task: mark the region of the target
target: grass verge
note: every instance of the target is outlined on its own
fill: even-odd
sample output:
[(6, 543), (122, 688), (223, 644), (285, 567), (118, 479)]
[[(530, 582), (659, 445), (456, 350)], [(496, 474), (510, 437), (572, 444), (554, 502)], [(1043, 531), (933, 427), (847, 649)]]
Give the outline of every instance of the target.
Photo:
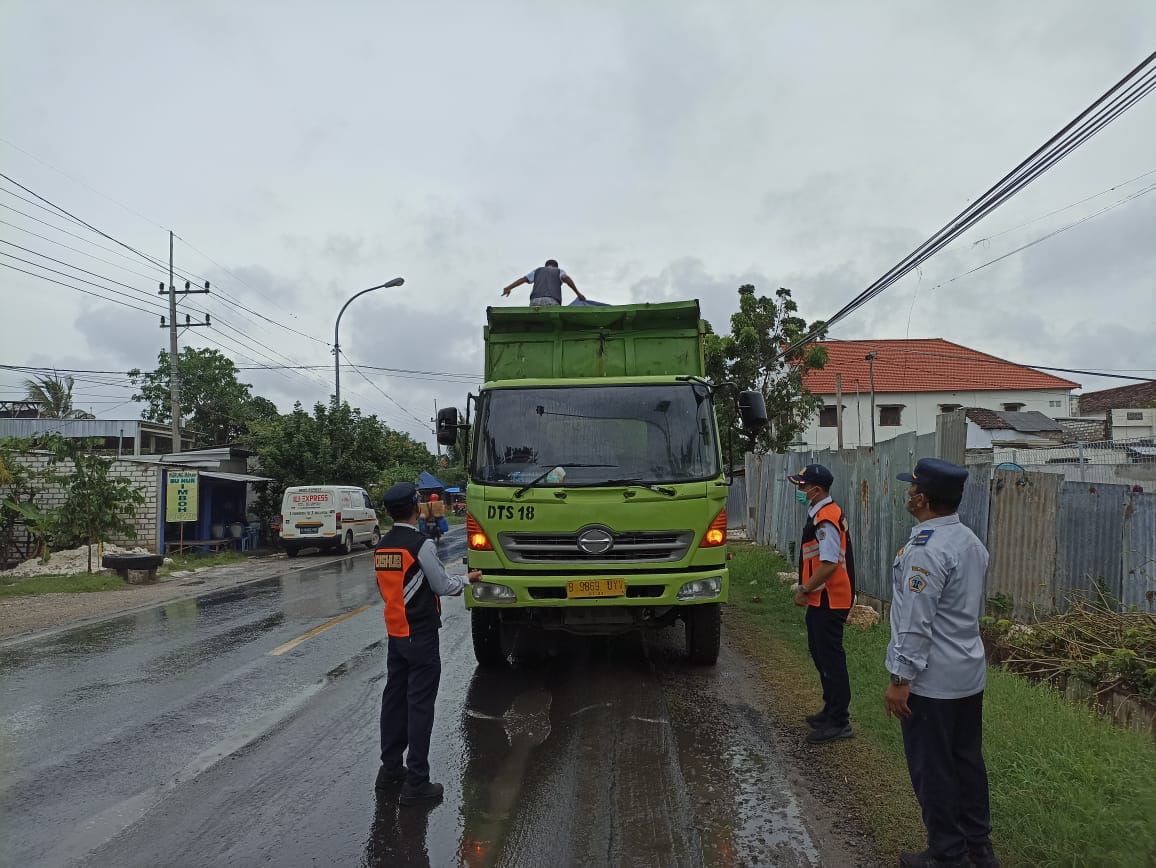
[[(1156, 864), (1156, 748), (1147, 736), (1118, 729), (1086, 708), (1068, 703), (1054, 691), (997, 669), (989, 670), (984, 719), (984, 747), (990, 782), (995, 845), (1006, 866), (1140, 866)], [(900, 849), (923, 849), (925, 835), (908, 779), (898, 723), (886, 718), (881, 701), (887, 678), (883, 664), (889, 631), (885, 623), (866, 630), (849, 628), (844, 639), (853, 694), (851, 713), (858, 737), (814, 753), (827, 772), (846, 782), (884, 858), (894, 859)], [(800, 737), (805, 730), (800, 718), (822, 705), (817, 676), (809, 658), (802, 612), (793, 605), (790, 586), (780, 584), (775, 575), (792, 568), (783, 558), (760, 546), (739, 546), (731, 563), (730, 622), (743, 649), (759, 664), (786, 721), (799, 720)]]
[(130, 587), (113, 573), (74, 574), (5, 579), (0, 580), (0, 597), (4, 597), (58, 593), (85, 593), (123, 589)]

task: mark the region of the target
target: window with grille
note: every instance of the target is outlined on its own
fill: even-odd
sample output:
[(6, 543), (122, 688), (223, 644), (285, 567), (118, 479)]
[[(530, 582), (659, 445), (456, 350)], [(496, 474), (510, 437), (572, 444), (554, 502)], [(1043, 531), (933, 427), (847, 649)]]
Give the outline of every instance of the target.
[(879, 424), (883, 427), (893, 427), (902, 425), (901, 420), (903, 405), (886, 405), (879, 407)]
[(939, 413), (950, 413), (962, 408), (962, 404), (939, 404)]
[(1002, 410), (1009, 412), (1018, 412), (1023, 410), (1026, 404), (1021, 402), (1011, 402), (1002, 404)]
[(830, 428), (837, 427), (837, 406), (825, 406), (820, 410), (819, 419), (819, 426), (822, 428)]

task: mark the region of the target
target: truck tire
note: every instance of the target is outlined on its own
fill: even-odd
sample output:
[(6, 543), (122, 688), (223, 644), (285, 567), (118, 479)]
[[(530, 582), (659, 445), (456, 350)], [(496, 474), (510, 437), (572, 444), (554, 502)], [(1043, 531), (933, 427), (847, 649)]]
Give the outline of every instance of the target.
[(698, 665), (715, 665), (719, 655), (721, 640), (721, 607), (719, 603), (697, 605), (689, 608), (685, 615), (686, 638), (688, 655), (691, 663)]
[(375, 525), (371, 539), (363, 544), (370, 549), (376, 549), (380, 542), (381, 536), (380, 528)]
[(500, 612), (494, 609), (476, 608), (471, 610), (471, 630), (475, 657), (479, 665), (485, 667), (497, 667), (506, 665), (507, 659), (503, 644)]
[(336, 548), (337, 552), (342, 555), (348, 555), (352, 553), (354, 544), (352, 531), (346, 533), (341, 543)]
[(293, 546), (285, 546), (285, 553), (288, 558), (295, 558), (299, 555), (300, 551), (299, 547)]

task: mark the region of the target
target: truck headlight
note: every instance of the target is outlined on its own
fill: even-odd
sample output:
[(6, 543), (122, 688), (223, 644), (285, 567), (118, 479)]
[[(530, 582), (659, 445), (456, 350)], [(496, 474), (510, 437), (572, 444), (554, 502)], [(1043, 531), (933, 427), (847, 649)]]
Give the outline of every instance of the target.
[(717, 597), (721, 592), (722, 580), (718, 577), (696, 580), (684, 584), (678, 592), (677, 597), (681, 600), (709, 598)]
[(516, 601), (516, 594), (512, 588), (503, 585), (485, 582), (479, 582), (471, 585), (474, 601), (495, 603)]

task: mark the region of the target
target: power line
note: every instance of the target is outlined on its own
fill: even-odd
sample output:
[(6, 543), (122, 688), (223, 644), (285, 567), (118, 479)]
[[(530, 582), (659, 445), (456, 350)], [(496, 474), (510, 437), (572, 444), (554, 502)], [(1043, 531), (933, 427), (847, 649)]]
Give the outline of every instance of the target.
[[(0, 262), (0, 266), (38, 278), (100, 299), (104, 301), (120, 305), (156, 317), (156, 309), (150, 310), (120, 301), (108, 297), (43, 275)], [(123, 296), (127, 294), (117, 293)]]
[(342, 355), (350, 366), (368, 383), (384, 397), (395, 405), (400, 409), (410, 418), (417, 422), (424, 427), (428, 425), (428, 421), (420, 419), (383, 390), (372, 380), (342, 352)]
[[(87, 270), (39, 252), (0, 238), (0, 244), (4, 244), (75, 270), (131, 290), (148, 298), (151, 303), (155, 303), (152, 294), (146, 291), (98, 273)], [(55, 271), (37, 263), (21, 260), (50, 271)], [(73, 279), (82, 280), (81, 278), (75, 278), (71, 275), (64, 275)], [(64, 274), (62, 271), (53, 273)], [(203, 314), (205, 311), (195, 311)], [(7, 255), (1, 251), (0, 255)], [(81, 282), (91, 283), (89, 280)]]
[(1156, 72), (1152, 68), (1156, 55), (1155, 51), (1072, 120), (956, 216), (817, 328), (788, 346), (776, 357), (781, 359), (816, 339), (819, 335), (873, 299), (1001, 205), (1100, 131), (1156, 88)]
[(1156, 168), (1146, 172), (1072, 203), (1006, 229), (991, 234), (973, 242), (973, 246), (980, 244), (1056, 215), (1114, 191), (1156, 173)]
[(986, 268), (1054, 237), (1132, 201), (1156, 189), (1156, 184), (1152, 184), (1110, 205), (1100, 209), (1011, 250), (932, 287), (933, 291)]

